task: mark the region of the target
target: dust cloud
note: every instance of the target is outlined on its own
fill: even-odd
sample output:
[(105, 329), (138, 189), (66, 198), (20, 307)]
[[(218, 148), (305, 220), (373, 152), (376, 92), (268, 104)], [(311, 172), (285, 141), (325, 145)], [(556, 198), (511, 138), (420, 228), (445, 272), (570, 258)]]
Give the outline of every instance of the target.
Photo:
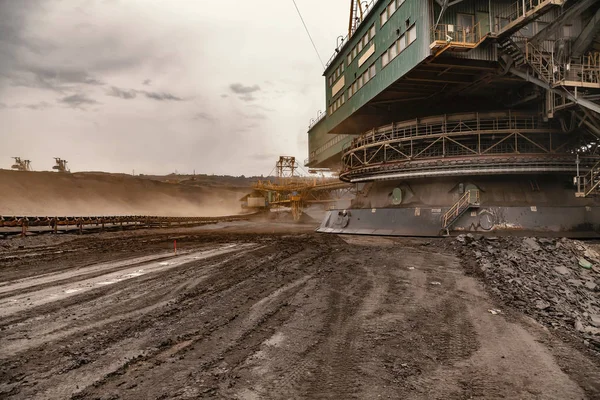
[(36, 216), (141, 215), (168, 216), (217, 216), (239, 214), (241, 210), (239, 198), (248, 192), (241, 188), (191, 186), (161, 182), (125, 175), (84, 173), (62, 174), (51, 172), (23, 172), (0, 170), (0, 215)]

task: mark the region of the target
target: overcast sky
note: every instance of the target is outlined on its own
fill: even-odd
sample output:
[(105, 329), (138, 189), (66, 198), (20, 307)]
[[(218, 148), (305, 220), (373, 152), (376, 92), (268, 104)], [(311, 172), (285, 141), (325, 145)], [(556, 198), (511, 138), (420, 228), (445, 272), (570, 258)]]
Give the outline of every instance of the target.
[[(293, 155), (303, 161), (307, 154), (307, 128), (309, 120), (325, 107), (323, 70), (290, 0), (0, 0), (0, 168), (10, 168), (12, 155), (30, 159), (35, 170), (49, 170), (54, 163), (53, 157), (67, 158), (72, 171), (100, 170), (114, 172), (164, 174), (173, 172), (258, 175), (269, 173), (279, 155)], [(296, 0), (324, 62), (331, 56), (338, 36), (347, 29), (348, 1)]]

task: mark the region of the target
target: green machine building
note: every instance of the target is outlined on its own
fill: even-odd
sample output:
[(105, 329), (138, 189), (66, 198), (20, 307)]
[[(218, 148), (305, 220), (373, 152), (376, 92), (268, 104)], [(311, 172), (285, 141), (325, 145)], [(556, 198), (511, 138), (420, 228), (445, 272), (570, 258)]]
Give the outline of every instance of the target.
[(323, 232), (430, 236), (463, 232), (509, 232), (594, 236), (600, 226), (600, 210), (595, 196), (599, 182), (600, 92), (600, 1), (594, 0), (382, 0), (368, 4), (353, 2), (349, 34), (338, 46), (324, 73), (326, 108), (309, 126), (309, 157), (304, 164), (312, 168), (331, 168), (339, 171), (340, 179), (356, 184), (357, 194), (348, 210), (329, 210), (319, 229)]

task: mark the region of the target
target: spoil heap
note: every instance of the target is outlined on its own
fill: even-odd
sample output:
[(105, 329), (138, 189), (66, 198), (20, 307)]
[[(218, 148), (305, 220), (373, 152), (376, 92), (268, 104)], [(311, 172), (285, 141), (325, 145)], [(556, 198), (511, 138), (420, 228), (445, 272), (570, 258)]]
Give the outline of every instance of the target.
[(594, 245), (567, 239), (525, 238), (505, 237), (501, 238), (476, 236), (470, 234), (457, 236), (455, 243), (458, 252), (467, 270), (482, 277), (491, 290), (507, 304), (522, 311), (549, 327), (557, 329), (563, 328), (581, 335), (585, 344), (600, 350), (600, 254), (593, 249)]

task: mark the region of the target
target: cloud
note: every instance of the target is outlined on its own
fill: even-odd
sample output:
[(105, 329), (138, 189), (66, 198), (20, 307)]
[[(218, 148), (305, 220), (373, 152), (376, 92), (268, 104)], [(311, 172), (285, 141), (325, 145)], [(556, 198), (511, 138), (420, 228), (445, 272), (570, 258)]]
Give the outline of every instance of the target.
[(170, 93), (162, 92), (155, 92), (141, 91), (146, 97), (152, 99), (160, 101), (183, 101), (183, 99), (174, 95)]
[(79, 93), (64, 97), (58, 100), (59, 103), (63, 103), (70, 107), (75, 108), (83, 108), (87, 105), (98, 104), (98, 102), (84, 94)]
[(146, 97), (150, 99), (161, 101), (183, 101), (184, 99), (167, 92), (154, 92), (132, 89), (125, 89), (112, 86), (106, 93), (107, 95), (124, 99), (133, 99), (137, 97), (137, 94), (142, 94)]
[(250, 102), (256, 100), (256, 98), (251, 94), (245, 94), (241, 96), (239, 96), (239, 99), (246, 102)]
[(216, 120), (213, 116), (206, 112), (199, 112), (195, 114), (194, 113), (193, 119), (196, 120), (203, 120), (209, 122), (213, 122)]
[(53, 107), (53, 105), (44, 101), (43, 101), (36, 103), (32, 103), (26, 104), (20, 103), (12, 105), (11, 108), (24, 108), (32, 110), (42, 110), (44, 109)]
[(113, 86), (105, 93), (109, 96), (116, 97), (123, 99), (132, 99), (136, 98), (137, 94), (138, 93), (134, 90), (123, 89)]
[(6, 108), (7, 107), (6, 104), (0, 102), (0, 109)]
[(231, 90), (231, 91), (237, 94), (250, 94), (261, 90), (259, 85), (246, 86), (240, 83), (234, 83), (229, 86)]
[(144, 85), (151, 85), (152, 81), (150, 79), (146, 79), (141, 83)]
[(93, 76), (83, 69), (60, 66), (49, 67), (30, 65), (18, 65), (9, 76), (13, 86), (19, 86), (46, 89), (61, 92), (71, 89), (80, 85), (104, 85), (104, 82)]

